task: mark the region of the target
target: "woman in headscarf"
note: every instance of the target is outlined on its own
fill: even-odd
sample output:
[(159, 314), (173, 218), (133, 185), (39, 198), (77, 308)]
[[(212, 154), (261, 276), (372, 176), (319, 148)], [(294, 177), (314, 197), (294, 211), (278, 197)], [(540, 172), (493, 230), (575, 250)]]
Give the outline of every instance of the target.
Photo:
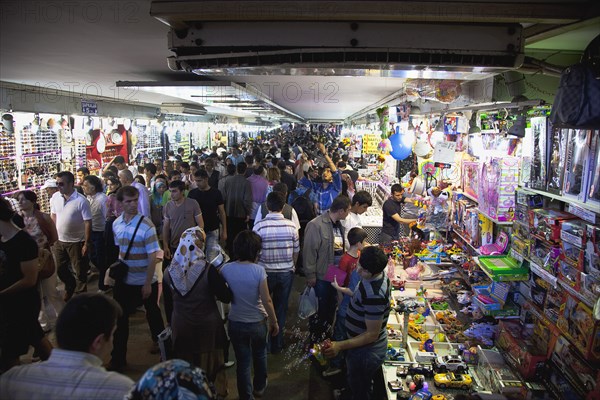
[(204, 369), (207, 373), (210, 380), (215, 382), (217, 395), (224, 397), (227, 395), (227, 381), (224, 367), (223, 350), (227, 340), (224, 324), (216, 304), (215, 297), (222, 302), (230, 303), (232, 294), (224, 279), (213, 265), (207, 262), (203, 251), (205, 235), (202, 229), (197, 226), (186, 230), (182, 235), (176, 252), (170, 265), (165, 272), (164, 281), (171, 289), (173, 296), (173, 310), (171, 324), (174, 356), (185, 360)]
[(212, 400), (217, 398), (214, 393), (214, 389), (208, 380), (207, 375), (202, 369), (193, 366), (183, 360), (175, 359), (160, 363), (148, 369), (124, 399), (131, 400)]

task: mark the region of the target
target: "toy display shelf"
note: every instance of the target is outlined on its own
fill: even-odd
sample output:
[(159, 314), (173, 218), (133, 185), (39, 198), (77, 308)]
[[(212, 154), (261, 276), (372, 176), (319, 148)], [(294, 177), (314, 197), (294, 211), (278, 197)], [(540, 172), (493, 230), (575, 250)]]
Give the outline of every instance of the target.
[(519, 188), (526, 192), (529, 192), (533, 194), (538, 194), (543, 196), (549, 198), (563, 202), (569, 204), (574, 204), (584, 209), (595, 213), (600, 215), (600, 210), (597, 204), (586, 203), (570, 198), (566, 198), (562, 196), (539, 190), (525, 187), (519, 187)]
[(506, 225), (508, 226), (513, 224), (513, 221), (499, 221), (488, 214), (479, 208), (477, 208), (477, 212), (484, 216), (497, 225)]
[(465, 197), (477, 203), (479, 202), (478, 199), (470, 195), (465, 192), (462, 192), (458, 193)]
[(461, 239), (464, 243), (474, 254), (479, 255), (479, 250), (472, 245), (470, 240), (465, 237), (464, 233), (459, 230), (455, 225), (452, 225), (452, 232)]

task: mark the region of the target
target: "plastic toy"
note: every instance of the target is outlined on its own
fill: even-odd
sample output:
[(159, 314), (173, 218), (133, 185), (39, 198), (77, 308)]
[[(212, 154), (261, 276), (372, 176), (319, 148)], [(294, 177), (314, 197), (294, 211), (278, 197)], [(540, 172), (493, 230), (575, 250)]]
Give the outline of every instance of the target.
[(386, 353), (386, 359), (390, 361), (404, 361), (405, 359), (404, 355), (404, 351), (393, 347), (388, 347), (388, 349)]
[(331, 346), (331, 343), (328, 338), (327, 340), (320, 344), (319, 343), (315, 343), (311, 349), (309, 351), (312, 356), (314, 356), (317, 361), (318, 361), (320, 365), (324, 366), (328, 363), (323, 354), (324, 350)]
[(432, 364), (435, 370), (441, 373), (449, 371), (454, 372), (463, 373), (467, 371), (468, 367), (461, 356), (455, 355), (449, 355), (441, 357), (437, 357)]
[(408, 374), (416, 375), (420, 375), (432, 377), (434, 374), (433, 368), (431, 366), (422, 364), (414, 363), (408, 367)]
[(442, 300), (442, 301), (431, 302), (431, 308), (434, 310), (447, 310), (449, 306), (447, 302)]
[(429, 339), (430, 339), (429, 335), (421, 325), (418, 325), (413, 322), (409, 322), (408, 329), (408, 335), (409, 335), (415, 339), (421, 341), (425, 341)]
[(409, 399), (410, 400), (429, 400), (432, 398), (433, 394), (429, 391), (424, 388), (417, 392), (412, 395)]
[(420, 342), (419, 349), (420, 351), (433, 352), (435, 352), (434, 344), (432, 339), (429, 339), (425, 341), (421, 343)]
[(449, 325), (455, 324), (458, 323), (456, 317), (452, 311), (446, 310), (447, 311), (443, 311), (437, 312), (435, 313), (436, 318), (440, 324)]
[(447, 373), (438, 374), (434, 375), (434, 383), (436, 387), (442, 388), (458, 388), (462, 389), (467, 390), (471, 387), (473, 382), (471, 377), (466, 374), (455, 374), (451, 372)]
[(508, 246), (509, 239), (508, 235), (504, 232), (500, 232), (496, 241), (496, 243), (484, 245), (479, 248), (479, 253), (483, 255), (499, 255), (503, 254), (506, 250)]

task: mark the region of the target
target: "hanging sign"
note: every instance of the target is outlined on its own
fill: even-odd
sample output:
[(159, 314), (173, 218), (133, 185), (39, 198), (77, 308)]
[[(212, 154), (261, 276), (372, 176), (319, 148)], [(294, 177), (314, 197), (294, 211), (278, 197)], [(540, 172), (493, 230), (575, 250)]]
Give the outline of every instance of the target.
[(82, 112), (85, 115), (98, 115), (98, 109), (97, 104), (95, 101), (81, 100), (81, 104)]
[(436, 144), (433, 155), (433, 159), (434, 163), (450, 164), (454, 162), (455, 153), (456, 149), (456, 142), (448, 141), (441, 141)]
[(378, 148), (379, 143), (381, 142), (381, 138), (377, 135), (371, 134), (367, 134), (363, 136), (362, 141), (362, 150), (363, 154), (377, 154), (379, 153)]

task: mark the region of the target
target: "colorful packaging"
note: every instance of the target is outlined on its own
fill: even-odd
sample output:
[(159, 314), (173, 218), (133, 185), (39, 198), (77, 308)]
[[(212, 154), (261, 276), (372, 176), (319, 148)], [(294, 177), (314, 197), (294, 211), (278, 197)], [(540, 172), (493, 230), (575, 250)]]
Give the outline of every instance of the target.
[(547, 117), (535, 117), (531, 119), (532, 141), (533, 156), (531, 164), (530, 177), (530, 187), (541, 190), (545, 190), (547, 186), (547, 150), (548, 125), (549, 123)]
[(564, 170), (565, 170), (564, 166), (569, 129), (562, 128), (562, 129), (554, 127), (551, 132), (550, 139), (550, 145), (548, 167), (547, 191), (554, 194), (561, 195), (562, 193)]
[(588, 185), (586, 192), (586, 203), (591, 203), (597, 205), (600, 210), (600, 131), (596, 130), (592, 135), (592, 151), (590, 159), (590, 163)]
[(575, 129), (571, 129), (568, 138), (563, 189), (563, 196), (566, 198), (571, 198), (581, 202), (585, 200), (586, 195), (587, 181), (589, 177), (589, 173), (590, 161), (589, 156), (591, 149), (591, 130)]

